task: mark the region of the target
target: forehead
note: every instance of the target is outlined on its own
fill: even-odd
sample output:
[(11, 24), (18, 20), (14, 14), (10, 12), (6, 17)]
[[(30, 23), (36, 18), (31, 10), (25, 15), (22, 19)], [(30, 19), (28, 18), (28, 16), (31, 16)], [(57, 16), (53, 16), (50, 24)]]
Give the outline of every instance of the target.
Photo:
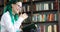
[(16, 4), (20, 6), (22, 6), (22, 2), (17, 2)]

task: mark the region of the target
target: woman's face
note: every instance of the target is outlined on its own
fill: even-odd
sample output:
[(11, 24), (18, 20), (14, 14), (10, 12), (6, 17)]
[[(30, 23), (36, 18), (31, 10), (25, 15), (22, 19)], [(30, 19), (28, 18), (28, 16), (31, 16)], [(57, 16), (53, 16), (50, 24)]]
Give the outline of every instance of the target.
[(12, 8), (13, 12), (19, 14), (17, 13), (21, 12), (22, 8), (22, 2), (17, 2), (16, 4), (12, 4)]

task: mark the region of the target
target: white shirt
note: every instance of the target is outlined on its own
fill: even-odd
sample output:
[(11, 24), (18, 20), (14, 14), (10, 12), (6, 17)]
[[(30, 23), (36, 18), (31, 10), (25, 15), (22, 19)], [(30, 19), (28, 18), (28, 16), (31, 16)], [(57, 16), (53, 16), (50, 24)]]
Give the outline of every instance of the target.
[(18, 30), (21, 24), (24, 19), (22, 17), (18, 17), (20, 18), (16, 21), (15, 22), (13, 26), (10, 15), (8, 11), (2, 15), (1, 22), (1, 29), (2, 27), (1, 32), (16, 32), (16, 30)]

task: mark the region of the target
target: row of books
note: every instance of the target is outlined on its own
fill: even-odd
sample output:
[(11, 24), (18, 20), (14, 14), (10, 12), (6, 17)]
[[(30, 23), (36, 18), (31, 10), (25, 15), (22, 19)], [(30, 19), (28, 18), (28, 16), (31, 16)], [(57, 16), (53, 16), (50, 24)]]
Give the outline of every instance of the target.
[(23, 5), (23, 10), (24, 12), (28, 11), (32, 11), (31, 10), (32, 7), (33, 11), (37, 11), (46, 10), (53, 10), (53, 3), (47, 3), (41, 2), (43, 3), (36, 3), (31, 6), (32, 5), (25, 5), (27, 4)]
[(23, 5), (22, 9), (23, 7), (23, 12), (29, 11), (27, 12), (31, 11), (31, 5)]
[(45, 3), (47, 2), (44, 2), (40, 3), (35, 3), (34, 6), (36, 7), (32, 7), (35, 9), (32, 10), (36, 9), (36, 11), (45, 10), (53, 10), (53, 2), (49, 3), (50, 2)]
[(39, 25), (41, 26), (37, 26), (36, 31), (37, 32), (57, 32), (57, 25)]
[(54, 13), (49, 13), (47, 14), (33, 14), (32, 19), (32, 21), (36, 22), (39, 21), (41, 22), (42, 20), (42, 22), (47, 21), (57, 21), (58, 18), (57, 13), (53, 14)]

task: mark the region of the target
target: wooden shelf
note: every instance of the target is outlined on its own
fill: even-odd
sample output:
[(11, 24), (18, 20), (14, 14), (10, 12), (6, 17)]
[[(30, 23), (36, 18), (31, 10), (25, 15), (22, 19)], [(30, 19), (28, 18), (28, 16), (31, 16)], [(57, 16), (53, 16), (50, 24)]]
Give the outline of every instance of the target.
[[(44, 2), (55, 2), (55, 0), (40, 0), (42, 1), (38, 0), (36, 1), (32, 1), (32, 3)], [(27, 1), (29, 2), (22, 2), (22, 4), (31, 4), (31, 1)]]
[(31, 22), (36, 24), (39, 23), (58, 23), (58, 21), (51, 21), (41, 22), (37, 21), (39, 22)]
[(4, 7), (4, 5), (0, 5), (0, 7)]
[(21, 24), (31, 24), (31, 22), (25, 23), (24, 22)]
[(22, 2), (22, 4), (31, 4), (31, 2)]
[(48, 12), (57, 12), (59, 10), (41, 10), (39, 11), (31, 11), (27, 12), (29, 11), (25, 12), (21, 12), (24, 13), (31, 14), (31, 12), (36, 13)]
[(41, 0), (43, 1), (32, 1), (33, 3), (44, 2), (51, 2), (49, 3), (54, 2), (56, 1), (54, 0), (43, 0), (45, 1)]
[(31, 14), (31, 11), (27, 12), (21, 12), (24, 13)]
[(37, 13), (48, 12), (57, 12), (59, 10), (42, 10), (40, 11), (32, 11), (33, 13)]
[(21, 24), (27, 24), (36, 23), (34, 24), (41, 23), (58, 23), (58, 21), (44, 21), (46, 22), (40, 21), (41, 22), (37, 21), (37, 23), (35, 20), (35, 22), (23, 23)]

